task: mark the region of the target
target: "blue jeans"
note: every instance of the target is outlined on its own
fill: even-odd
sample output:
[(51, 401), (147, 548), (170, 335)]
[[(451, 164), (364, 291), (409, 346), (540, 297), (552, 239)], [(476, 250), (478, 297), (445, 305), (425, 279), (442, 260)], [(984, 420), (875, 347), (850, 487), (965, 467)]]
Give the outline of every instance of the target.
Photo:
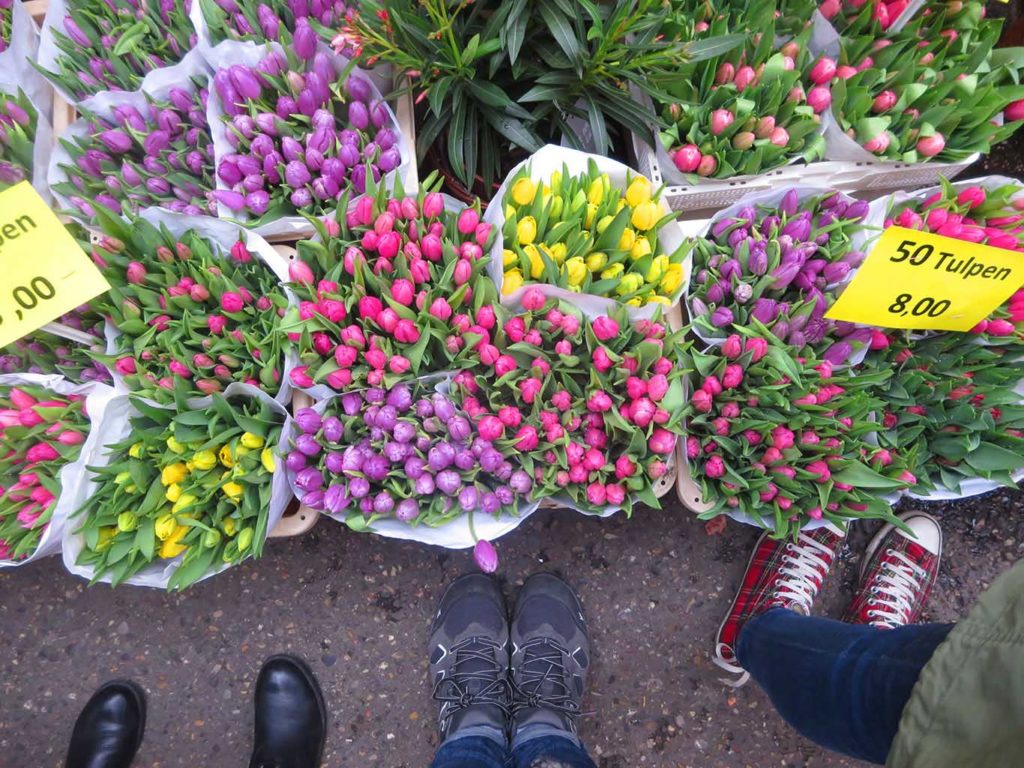
[(900, 717), (923, 667), (952, 628), (953, 624), (922, 624), (887, 630), (803, 615), (778, 607), (747, 621), (740, 633), (736, 650), (739, 662), (763, 688), (782, 717), (802, 735), (826, 748), (862, 760), (884, 765), (899, 724)]
[(566, 733), (542, 726), (534, 726), (535, 730), (527, 729), (526, 734), (517, 735), (510, 746), (503, 735), (494, 729), (480, 729), (481, 733), (468, 733), (446, 741), (437, 752), (431, 768), (530, 768), (538, 761), (547, 760), (558, 761), (568, 768), (596, 768), (595, 764), (577, 739)]

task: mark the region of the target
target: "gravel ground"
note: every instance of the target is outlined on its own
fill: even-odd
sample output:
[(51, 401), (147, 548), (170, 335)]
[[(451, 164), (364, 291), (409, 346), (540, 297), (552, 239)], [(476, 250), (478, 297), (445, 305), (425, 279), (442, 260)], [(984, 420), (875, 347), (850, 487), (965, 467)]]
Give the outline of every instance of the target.
[[(178, 596), (134, 588), (89, 587), (65, 572), (57, 558), (0, 575), (0, 643), (5, 659), (0, 686), (0, 767), (60, 766), (73, 720), (94, 688), (109, 677), (135, 677), (150, 693), (149, 727), (137, 765), (155, 768), (246, 765), (252, 717), (251, 686), (263, 657), (280, 651), (300, 654), (311, 662), (322, 683), (331, 713), (326, 766), (420, 767), (428, 764), (435, 748), (434, 711), (426, 679), (425, 639), (431, 614), (447, 581), (472, 567), (469, 556), (352, 533), (327, 520), (303, 538), (272, 542), (263, 561), (245, 564)], [(783, 723), (754, 683), (736, 691), (723, 686), (709, 656), (715, 631), (739, 581), (757, 532), (734, 524), (714, 537), (689, 512), (673, 506), (600, 521), (565, 511), (542, 511), (500, 542), (501, 576), (510, 595), (529, 573), (545, 568), (563, 574), (580, 590), (592, 628), (595, 663), (582, 734), (601, 768), (711, 766), (855, 766), (806, 742)], [(963, 503), (929, 506), (944, 522), (947, 552), (927, 620), (956, 621), (993, 578), (1019, 557), (1024, 547), (1024, 494), (999, 492)], [(853, 588), (855, 567), (871, 530), (854, 530), (819, 604), (821, 614), (839, 615)]]

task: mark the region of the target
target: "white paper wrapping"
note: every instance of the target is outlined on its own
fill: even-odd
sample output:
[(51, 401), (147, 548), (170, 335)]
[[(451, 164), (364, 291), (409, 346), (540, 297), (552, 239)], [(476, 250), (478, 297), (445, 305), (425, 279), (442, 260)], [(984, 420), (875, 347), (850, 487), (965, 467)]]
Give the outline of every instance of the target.
[[(353, 68), (350, 74), (365, 76), (373, 86), (373, 97), (382, 101), (387, 111), (388, 119), (386, 126), (392, 129), (396, 135), (402, 160), (398, 168), (382, 177), (381, 183), (392, 189), (396, 179), (400, 179), (404, 190), (415, 190), (418, 182), (413, 174), (414, 156), (409, 137), (403, 133), (393, 110), (383, 99), (371, 76), (359, 68)], [(235, 64), (253, 67), (272, 50), (282, 50), (279, 44), (259, 46), (251, 42), (225, 41), (207, 50), (206, 57), (214, 71)], [(254, 232), (268, 238), (300, 239), (313, 236), (316, 232), (315, 227), (302, 215), (286, 216), (250, 229)], [(208, 118), (215, 148), (215, 171), (221, 159), (236, 152), (228, 142), (222, 106), (215, 88), (211, 88), (208, 106)], [(319, 42), (319, 49), (327, 54), (339, 75), (347, 65), (348, 60), (336, 54), (325, 44)], [(246, 225), (246, 217), (235, 219), (236, 213), (222, 209), (220, 218)], [(217, 176), (217, 189), (231, 189)], [(358, 195), (351, 195), (350, 207), (355, 205)], [(197, 11), (197, 1), (193, 8), (193, 16)]]
[(0, 385), (10, 386), (27, 385), (42, 387), (61, 395), (86, 395), (85, 409), (91, 423), (89, 433), (77, 461), (66, 464), (59, 473), (62, 490), (56, 502), (48, 528), (43, 534), (35, 552), (27, 558), (17, 562), (0, 559), (0, 568), (18, 567), (44, 557), (56, 554), (61, 550), (62, 540), (68, 517), (73, 508), (73, 496), (75, 487), (84, 477), (88, 444), (97, 430), (106, 406), (116, 392), (111, 387), (97, 382), (75, 385), (58, 375), (20, 373), (0, 375)]
[[(497, 228), (498, 234), (492, 247), (488, 272), (501, 293), (504, 273), (502, 252), (505, 246), (501, 234), (505, 222), (504, 199), (511, 181), (524, 166), (529, 167), (530, 178), (539, 184), (547, 183), (553, 172), (567, 165), (570, 175), (587, 173), (589, 161), (593, 160), (600, 171), (608, 174), (613, 186), (625, 192), (627, 179), (641, 177), (641, 174), (614, 160), (555, 145), (547, 145), (512, 169), (488, 205), (483, 220)], [(545, 286), (545, 294), (568, 301), (580, 307), (584, 301), (602, 315), (621, 304), (613, 299), (576, 293), (556, 286)], [(678, 225), (670, 222), (657, 233), (664, 253), (672, 254), (683, 244), (685, 239)], [(652, 318), (658, 306), (665, 310), (670, 308), (653, 302), (642, 307), (626, 306), (631, 321)], [(682, 261), (684, 276), (681, 296), (685, 295), (692, 271), (692, 254), (688, 253)], [(523, 290), (541, 283), (527, 283), (522, 290), (501, 298), (502, 306), (517, 306)], [(662, 199), (662, 214), (668, 213), (668, 207)]]
[[(189, 230), (194, 230), (215, 246), (212, 250), (226, 259), (230, 258), (230, 248), (240, 238), (244, 238), (246, 246), (255, 257), (269, 268), (281, 282), (290, 305), (297, 305), (297, 299), (286, 285), (289, 281), (287, 260), (262, 238), (234, 223), (207, 217), (193, 217), (160, 209), (150, 208), (140, 217), (158, 227), (164, 226), (177, 238)], [(272, 398), (279, 404), (287, 404), (291, 398), (290, 372), (296, 364), (296, 354), (287, 346), (284, 351), (280, 390)], [(116, 339), (122, 334), (109, 320), (105, 323), (106, 355), (116, 354)], [(128, 392), (123, 378), (117, 371), (112, 369), (115, 385), (121, 391)], [(208, 398), (196, 398), (189, 401), (190, 407), (198, 408), (200, 402), (208, 401)], [(225, 387), (225, 392), (232, 391), (231, 387), (244, 385), (236, 382)]]
[[(106, 446), (125, 440), (131, 432), (130, 421), (137, 414), (128, 395), (119, 394), (109, 400), (99, 422), (92, 431), (83, 449), (82, 474), (68, 501), (70, 518), (64, 527), (63, 538), (63, 559), (65, 566), (71, 573), (89, 580), (95, 578), (95, 569), (76, 562), (84, 546), (84, 537), (76, 532), (80, 522), (74, 515), (94, 492), (96, 485), (95, 477), (84, 466), (106, 466), (111, 458)], [(131, 585), (166, 589), (172, 576), (181, 565), (183, 555), (171, 560), (157, 560), (122, 583)], [(274, 474), (268, 515), (267, 532), (271, 531), (280, 520), (292, 497), (283, 466), (279, 466)], [(269, 404), (278, 415), (287, 416), (285, 408), (254, 387), (243, 384), (230, 384), (223, 394), (230, 399), (239, 398), (259, 399)], [(190, 407), (196, 410), (208, 408), (213, 398), (201, 398), (190, 402)], [(198, 580), (202, 581), (228, 569), (232, 565), (224, 563)], [(110, 575), (105, 575), (98, 580), (103, 583), (111, 583)]]

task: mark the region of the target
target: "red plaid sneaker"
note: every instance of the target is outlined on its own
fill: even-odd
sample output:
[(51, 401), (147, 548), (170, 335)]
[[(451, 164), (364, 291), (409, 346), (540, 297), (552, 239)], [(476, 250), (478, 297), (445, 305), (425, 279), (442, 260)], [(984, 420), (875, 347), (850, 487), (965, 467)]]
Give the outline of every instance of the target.
[(891, 523), (882, 528), (867, 548), (862, 562), (860, 583), (853, 600), (844, 617), (844, 621), (859, 624), (867, 624), (881, 628), (893, 628), (914, 623), (919, 620), (928, 594), (937, 577), (942, 547), (942, 532), (936, 518), (922, 512), (912, 511), (898, 515), (915, 534), (914, 538)]
[(767, 532), (759, 540), (750, 559), (739, 590), (727, 615), (721, 625), (716, 640), (714, 663), (728, 672), (742, 676), (736, 681), (727, 683), (736, 687), (744, 685), (750, 676), (739, 665), (735, 651), (740, 630), (747, 620), (774, 607), (785, 607), (805, 614), (810, 614), (814, 599), (835, 558), (835, 552), (842, 542), (845, 534), (838, 528), (830, 524), (814, 530), (800, 533), (796, 542), (789, 540), (780, 541), (770, 538)]

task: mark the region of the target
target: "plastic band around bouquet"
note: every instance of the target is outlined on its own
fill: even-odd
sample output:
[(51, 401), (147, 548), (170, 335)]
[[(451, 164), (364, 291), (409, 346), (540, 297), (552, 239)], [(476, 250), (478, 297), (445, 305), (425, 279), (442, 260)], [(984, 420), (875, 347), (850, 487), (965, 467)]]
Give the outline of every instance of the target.
[(87, 449), (99, 429), (99, 425), (106, 407), (116, 394), (113, 388), (98, 382), (75, 385), (58, 375), (19, 373), (0, 375), (0, 386), (30, 385), (40, 387), (61, 395), (86, 395), (84, 407), (90, 422), (89, 433), (77, 460), (66, 464), (59, 472), (61, 492), (57, 500), (47, 528), (42, 535), (36, 551), (24, 560), (14, 561), (0, 559), (0, 569), (20, 566), (60, 552), (68, 518), (74, 507), (74, 491), (86, 474)]
[[(528, 167), (531, 179), (539, 183), (546, 183), (552, 173), (566, 166), (572, 175), (586, 173), (590, 160), (595, 163), (599, 171), (608, 174), (613, 187), (625, 192), (628, 179), (647, 177), (621, 163), (602, 156), (589, 154), (572, 149), (553, 145), (546, 145), (512, 169), (488, 205), (482, 221), (495, 225), (500, 236), (505, 223), (504, 202), (511, 181), (524, 167)], [(559, 287), (531, 282), (524, 287), (538, 286), (544, 288), (546, 295), (578, 304), (584, 295), (610, 308), (619, 304), (616, 300), (573, 292)], [(492, 247), (488, 271), (500, 293), (504, 282), (503, 261), (503, 238), (499, 236)], [(684, 244), (685, 239), (677, 224), (670, 223), (657, 232), (666, 253), (673, 253)], [(650, 319), (655, 313), (655, 307), (667, 308), (655, 301), (641, 307), (626, 306), (630, 320)], [(682, 261), (684, 276), (680, 297), (670, 306), (675, 306), (686, 293), (692, 269), (692, 254), (688, 253)], [(517, 305), (521, 290), (509, 296), (503, 296), (501, 303), (505, 306)], [(659, 198), (663, 216), (669, 212), (667, 204)]]
[[(527, 501), (520, 504), (518, 514), (501, 514), (497, 517), (478, 509), (471, 513), (464, 513), (451, 521), (435, 527), (407, 523), (393, 518), (379, 519), (359, 530), (394, 539), (412, 541), (452, 549), (465, 549), (474, 547), (478, 539), (493, 541), (518, 527), (541, 506), (541, 502)], [(436, 373), (403, 382), (407, 386), (419, 384), (434, 388), (438, 392), (446, 395), (451, 378), (450, 373)], [(297, 434), (298, 427), (290, 417), (283, 431), (279, 452), (280, 456), (286, 456), (291, 449), (291, 443)], [(343, 395), (334, 392), (331, 397), (315, 403), (311, 408), (322, 416), (331, 404)], [(345, 515), (335, 515), (325, 510), (318, 513), (345, 525)], [(292, 490), (301, 501), (294, 479), (289, 471), (288, 478)], [(365, 391), (355, 389), (350, 392)]]
[[(754, 192), (744, 197), (729, 207), (715, 214), (704, 226), (699, 234), (699, 238), (705, 238), (710, 234), (715, 223), (735, 215), (744, 207), (761, 205), (768, 206), (778, 206), (786, 194), (791, 190), (796, 190), (801, 203), (808, 198), (833, 192), (848, 196), (848, 193), (826, 187), (794, 185), (765, 191)], [(861, 250), (865, 252), (869, 244), (882, 230), (885, 216), (883, 207), (876, 202), (868, 205), (868, 214), (859, 224), (851, 236), (851, 251)], [(727, 337), (724, 332), (719, 336), (708, 336), (694, 324), (691, 330), (701, 341), (710, 346), (721, 346)], [(866, 348), (855, 351), (847, 364), (855, 365), (863, 360), (866, 353)], [(852, 269), (843, 281), (833, 288), (837, 296), (843, 286), (847, 285), (856, 273), (857, 269)], [(692, 319), (690, 288), (693, 282), (687, 282), (686, 302), (688, 315)]]
[[(90, 499), (97, 481), (85, 467), (107, 465), (111, 459), (106, 446), (126, 439), (131, 433), (130, 419), (138, 413), (132, 405), (132, 395), (118, 394), (109, 400), (84, 446), (81, 459), (81, 476), (68, 500), (68, 516), (63, 533), (63, 562), (69, 572), (88, 580), (96, 578), (95, 569), (76, 562), (84, 547), (84, 537), (74, 531), (82, 521), (73, 515)], [(154, 562), (122, 583), (129, 585), (166, 589), (173, 575), (181, 565), (182, 556), (163, 562)], [(274, 472), (268, 516), (267, 533), (277, 525), (292, 499), (284, 469), (282, 465)], [(264, 393), (249, 385), (234, 383), (225, 388), (224, 398), (249, 398), (263, 401), (286, 421), (287, 410)], [(212, 397), (195, 399), (188, 404), (192, 410), (208, 409), (213, 401)], [(197, 582), (209, 578), (230, 568), (233, 564), (222, 563), (205, 574)], [(150, 407), (170, 411), (175, 410), (144, 400)], [(111, 576), (107, 574), (96, 580), (102, 583), (111, 583)]]
[[(353, 67), (348, 74), (364, 77), (372, 88), (372, 95), (382, 103), (387, 113), (387, 127), (395, 132), (401, 157), (399, 167), (383, 175), (380, 183), (392, 189), (398, 178), (407, 192), (417, 189), (418, 181), (414, 176), (414, 150), (407, 135), (405, 135), (391, 106), (385, 101), (370, 75), (361, 69)], [(234, 41), (228, 40), (208, 50), (207, 61), (214, 70), (238, 64), (253, 67), (271, 52), (282, 52), (282, 47), (277, 43), (259, 46), (252, 42)], [(230, 211), (220, 211), (220, 218), (241, 225), (266, 238), (294, 240), (313, 236), (316, 232), (315, 227), (302, 215), (285, 216), (258, 226), (249, 226), (244, 218), (234, 218)], [(235, 152), (227, 140), (227, 133), (223, 117), (224, 113), (216, 88), (211, 88), (208, 103), (207, 117), (214, 145), (214, 169), (218, 191), (231, 189), (223, 181), (217, 171), (221, 159)], [(335, 53), (321, 41), (317, 50), (327, 53), (336, 73), (340, 74), (348, 65), (347, 59)], [(349, 208), (353, 208), (359, 195), (354, 193), (350, 197)]]
[[(249, 251), (280, 280), (290, 306), (297, 306), (297, 299), (288, 286), (288, 261), (262, 238), (236, 224), (208, 217), (197, 217), (174, 213), (163, 209), (150, 208), (140, 217), (158, 227), (165, 227), (177, 238), (192, 229), (217, 247), (213, 249), (223, 258), (229, 258), (230, 246), (240, 239), (244, 240)], [(294, 349), (288, 347), (282, 353), (281, 387), (272, 397), (278, 404), (284, 405), (290, 401), (292, 390), (290, 372), (296, 366), (297, 357)], [(116, 340), (122, 333), (108, 320), (105, 325), (106, 353), (111, 356), (117, 353)], [(110, 370), (120, 391), (127, 391), (123, 377), (115, 370)], [(206, 397), (188, 400), (190, 408), (198, 408), (200, 403), (210, 401)], [(241, 385), (238, 381), (227, 386), (225, 392), (233, 386)]]

